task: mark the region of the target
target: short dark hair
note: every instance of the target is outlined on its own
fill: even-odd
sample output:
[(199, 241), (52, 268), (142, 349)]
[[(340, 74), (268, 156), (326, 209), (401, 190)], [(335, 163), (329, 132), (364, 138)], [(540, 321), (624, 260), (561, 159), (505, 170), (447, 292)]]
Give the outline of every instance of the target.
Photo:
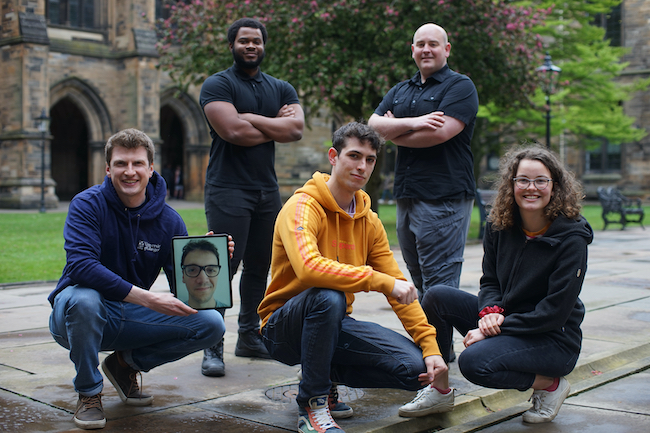
[(233, 23), (229, 28), (227, 34), (229, 44), (234, 45), (235, 40), (237, 36), (239, 29), (243, 27), (258, 29), (261, 31), (263, 42), (266, 45), (268, 34), (265, 26), (260, 21), (250, 18), (245, 17), (238, 20)]
[(220, 265), (219, 259), (219, 255), (217, 247), (211, 242), (203, 239), (199, 240), (194, 240), (190, 241), (183, 247), (181, 261), (181, 265), (184, 265), (185, 257), (191, 252), (196, 250), (212, 252), (216, 256), (217, 260), (217, 265)]
[(378, 153), (385, 141), (380, 134), (373, 128), (364, 123), (356, 122), (350, 122), (336, 130), (333, 135), (332, 142), (332, 147), (337, 151), (338, 155), (347, 144), (347, 139), (354, 137), (358, 139), (362, 142), (367, 142)]
[(149, 164), (154, 164), (155, 148), (153, 141), (143, 132), (133, 128), (129, 128), (118, 132), (109, 138), (105, 146), (105, 154), (106, 164), (110, 166), (114, 146), (130, 149), (134, 149), (140, 147), (146, 147)]

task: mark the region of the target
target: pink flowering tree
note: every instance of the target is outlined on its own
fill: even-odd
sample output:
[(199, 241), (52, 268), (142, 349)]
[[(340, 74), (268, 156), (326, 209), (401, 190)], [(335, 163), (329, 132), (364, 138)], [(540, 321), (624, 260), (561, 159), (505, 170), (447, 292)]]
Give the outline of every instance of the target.
[(232, 57), (227, 48), (226, 30), (233, 21), (244, 16), (255, 17), (266, 24), (269, 34), (264, 71), (294, 84), (306, 106), (313, 109), (326, 105), (333, 110), (353, 118), (367, 118), (392, 86), (414, 74), (417, 68), (409, 55), (413, 32), (424, 22), (436, 22), (448, 31), (452, 51), (449, 63), (452, 69), (470, 76), (476, 84), (482, 102), (491, 102), (503, 108), (526, 103), (537, 84), (533, 69), (542, 59), (540, 39), (529, 30), (542, 22), (543, 14), (530, 8), (510, 6), (506, 1), (467, 0), (381, 1), (368, 0), (306, 1), (269, 0), (259, 1), (195, 0), (173, 4), (171, 17), (160, 25), (160, 64), (180, 85), (199, 84), (209, 75), (232, 65)]

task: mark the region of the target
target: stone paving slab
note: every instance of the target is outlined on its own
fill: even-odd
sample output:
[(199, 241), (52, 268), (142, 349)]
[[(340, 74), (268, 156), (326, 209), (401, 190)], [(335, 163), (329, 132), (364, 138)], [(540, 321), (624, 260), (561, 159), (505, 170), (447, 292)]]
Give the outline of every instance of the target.
[[(234, 357), (233, 353), (237, 335), (238, 273), (232, 286), (236, 307), (227, 311), (225, 345), (226, 376), (222, 378), (205, 378), (200, 373), (201, 354), (197, 353), (143, 375), (145, 388), (155, 396), (153, 407), (135, 408), (122, 405), (110, 383), (105, 381), (104, 402), (109, 422), (105, 431), (165, 432), (170, 431), (258, 431), (263, 432), (294, 431), (297, 412), (295, 402), (277, 402), (268, 398), (265, 392), (275, 387), (296, 384), (298, 367), (285, 366), (274, 361)], [(587, 308), (587, 315), (583, 326), (584, 338), (583, 351), (570, 381), (579, 389), (586, 390), (617, 379), (617, 369), (635, 362), (642, 364), (625, 374), (634, 374), (646, 364), (650, 366), (650, 338), (647, 331), (650, 313), (650, 232), (630, 227), (624, 232), (599, 232), (590, 250), (589, 268), (581, 297)], [(53, 342), (47, 328), (50, 307), (45, 298), (54, 285), (49, 283), (0, 289), (0, 407), (11, 409), (0, 411), (0, 426), (9, 431), (75, 431), (71, 418), (77, 398), (71, 383), (75, 371), (66, 351)], [(356, 416), (340, 423), (348, 433), (365, 432), (420, 432), (474, 423), (482, 428), (505, 414), (517, 415), (528, 408), (528, 393), (488, 390), (466, 382), (454, 362), (450, 366), (450, 384), (458, 390), (455, 410), (451, 413), (415, 419), (399, 418), (397, 408), (413, 397), (413, 392), (363, 389), (363, 396), (351, 402)], [(403, 334), (403, 329), (381, 293), (358, 294), (353, 316), (361, 320), (372, 320)], [(478, 291), (482, 252), (481, 244), (467, 246), (461, 284), (461, 289), (474, 293)], [(574, 405), (563, 408), (560, 417), (545, 430), (522, 429), (520, 420), (514, 419), (514, 430), (493, 430), (500, 431), (571, 431), (554, 429), (564, 421), (575, 427), (571, 420), (560, 421), (567, 414), (582, 420), (584, 410), (613, 412), (594, 397), (589, 408)], [(153, 290), (168, 290), (166, 278), (160, 277)], [(454, 345), (458, 354), (464, 349), (458, 336)], [(407, 271), (397, 250), (395, 256), (402, 269)], [(631, 426), (637, 426), (637, 413), (630, 417)], [(24, 425), (10, 424), (22, 418), (26, 419)], [(25, 411), (35, 417), (22, 417)], [(639, 377), (647, 384), (646, 375)]]

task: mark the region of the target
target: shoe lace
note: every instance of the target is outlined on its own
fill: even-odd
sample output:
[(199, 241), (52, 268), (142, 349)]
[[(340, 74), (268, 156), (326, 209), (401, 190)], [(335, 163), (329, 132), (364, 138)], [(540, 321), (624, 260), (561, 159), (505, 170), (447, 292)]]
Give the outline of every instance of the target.
[(542, 397), (537, 393), (533, 393), (529, 399), (529, 401), (532, 402), (532, 406), (533, 404), (532, 410), (536, 412), (539, 412), (542, 407)]
[(101, 396), (103, 395), (100, 393), (93, 396), (85, 397), (87, 396), (82, 396), (81, 399), (82, 403), (86, 410), (88, 409), (97, 408), (102, 409)]
[(140, 382), (144, 383), (141, 372), (136, 370), (130, 371), (129, 378), (130, 384), (127, 396), (137, 395), (137, 396), (141, 395), (141, 391), (140, 387), (138, 383), (138, 375), (140, 378)]
[(339, 399), (338, 389), (337, 385), (332, 385), (330, 392), (328, 396), (328, 403), (330, 406), (335, 405), (338, 403)]
[(315, 423), (316, 422), (319, 427), (325, 430), (332, 428), (339, 428), (338, 426), (331, 416), (329, 408), (325, 407), (326, 408), (314, 409), (308, 409), (311, 413), (311, 417)]
[(415, 403), (426, 395), (430, 389), (430, 385), (426, 387), (421, 389), (418, 391), (417, 392), (416, 397), (409, 403)]

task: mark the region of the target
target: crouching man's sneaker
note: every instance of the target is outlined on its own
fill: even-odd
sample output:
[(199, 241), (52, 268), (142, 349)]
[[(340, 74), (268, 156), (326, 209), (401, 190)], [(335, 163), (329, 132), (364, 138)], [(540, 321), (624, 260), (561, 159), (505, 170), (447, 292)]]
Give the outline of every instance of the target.
[(120, 358), (118, 352), (114, 352), (103, 360), (102, 365), (102, 369), (106, 376), (116, 389), (120, 398), (125, 404), (135, 406), (144, 406), (151, 405), (153, 400), (152, 396), (143, 394), (138, 384), (138, 374), (141, 378), (140, 372), (125, 364)]
[(101, 400), (101, 395), (100, 393), (93, 396), (87, 397), (80, 394), (73, 420), (76, 426), (81, 429), (100, 429), (105, 427), (106, 421)]
[(412, 401), (399, 408), (399, 415), (403, 417), (418, 417), (425, 416), (430, 414), (447, 412), (453, 410), (454, 406), (454, 390), (452, 387), (447, 394), (441, 393), (431, 385), (420, 390)]
[(298, 431), (305, 433), (345, 433), (336, 423), (331, 416), (328, 401), (328, 396), (324, 395), (310, 398), (308, 403), (309, 407), (299, 407)]
[(567, 397), (570, 391), (570, 386), (568, 381), (564, 377), (560, 377), (557, 390), (551, 392), (543, 390), (538, 390), (534, 391), (530, 399), (534, 406), (523, 414), (523, 421), (527, 423), (543, 423), (552, 421), (557, 415), (562, 404)]

